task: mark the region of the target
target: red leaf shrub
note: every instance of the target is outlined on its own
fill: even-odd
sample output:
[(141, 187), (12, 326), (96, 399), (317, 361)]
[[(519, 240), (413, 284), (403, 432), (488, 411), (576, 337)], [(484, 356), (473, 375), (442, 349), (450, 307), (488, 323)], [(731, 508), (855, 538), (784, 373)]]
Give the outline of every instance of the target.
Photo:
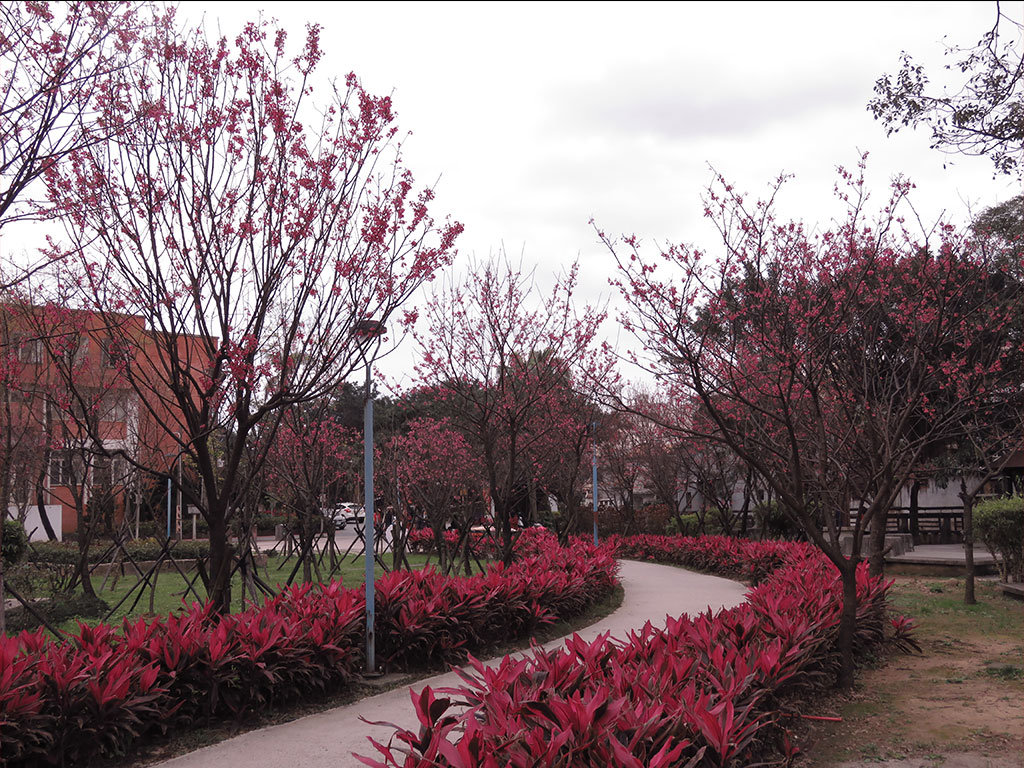
[[(124, 621), (119, 629), (105, 625), (85, 626), (66, 642), (49, 642), (40, 632), (0, 638), (0, 764), (11, 766), (44, 763), (86, 765), (99, 758), (120, 755), (141, 740), (190, 723), (234, 719), (347, 683), (363, 665), (364, 591), (335, 584), (298, 586), (241, 613), (217, 618), (207, 607), (194, 606), (162, 619)], [(494, 566), (485, 574), (470, 578), (444, 577), (434, 571), (390, 573), (378, 582), (377, 637), (382, 657), (394, 666), (426, 666), (463, 659), (466, 653), (515, 636), (555, 617), (567, 617), (612, 590), (617, 566), (610, 549), (579, 542), (563, 549), (552, 534), (532, 531), (519, 540), (520, 559), (510, 566)], [(440, 704), (427, 711), (439, 716)]]
[(462, 661), (467, 652), (523, 635), (543, 623), (574, 615), (613, 590), (617, 566), (609, 547), (596, 548), (582, 539), (561, 548), (554, 535), (546, 531), (525, 531), (517, 543), (518, 558), (510, 567), (496, 562), (486, 573), (464, 578), (446, 577), (431, 569), (415, 572), (392, 572), (378, 581), (376, 614), (379, 652), (387, 664), (397, 667)]
[[(615, 541), (619, 555), (676, 563), (759, 582), (743, 605), (719, 613), (669, 619), (664, 630), (647, 624), (620, 641), (603, 636), (591, 644), (572, 637), (562, 650), (547, 652), (536, 647), (527, 659), (507, 658), (491, 669), (474, 660), (462, 686), (441, 692), (452, 698), (436, 699), (428, 688), (415, 700), (420, 732), (398, 729), (388, 745), (372, 741), (381, 759), (359, 758), (364, 764), (381, 768), (516, 766), (734, 766), (764, 760), (775, 749), (794, 751), (787, 732), (779, 723), (783, 708), (780, 697), (831, 685), (837, 670), (836, 644), (843, 591), (836, 571), (817, 550), (807, 545), (782, 542), (748, 542), (730, 539), (639, 536)], [(886, 582), (869, 578), (865, 568), (858, 577), (857, 648), (863, 650), (884, 636)]]

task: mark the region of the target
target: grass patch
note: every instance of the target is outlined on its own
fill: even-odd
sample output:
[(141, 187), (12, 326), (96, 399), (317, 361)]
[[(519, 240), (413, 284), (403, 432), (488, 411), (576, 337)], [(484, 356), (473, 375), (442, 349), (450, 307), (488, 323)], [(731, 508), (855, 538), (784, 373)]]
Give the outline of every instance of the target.
[(917, 619), (922, 628), (927, 627), (929, 636), (957, 638), (973, 634), (982, 626), (987, 633), (1020, 636), (1022, 617), (1019, 603), (1006, 599), (994, 582), (976, 581), (977, 605), (966, 605), (963, 601), (963, 579), (900, 578), (891, 593), (894, 610)]
[(1013, 681), (1024, 680), (1024, 667), (1013, 664), (996, 663), (985, 661), (984, 673), (990, 677), (1000, 680), (1007, 681)]
[[(175, 570), (152, 573), (149, 584), (134, 573), (106, 579), (99, 573), (93, 573), (92, 583), (98, 598), (111, 609), (120, 604), (106, 623), (119, 624), (122, 619), (166, 615), (177, 612), (197, 601), (195, 595), (188, 590), (186, 578)], [(80, 586), (71, 593), (63, 593), (52, 601), (42, 601), (36, 604), (36, 609), (44, 611), (60, 631), (77, 633), (79, 623), (94, 625), (105, 619), (107, 611), (73, 609), (79, 604), (93, 606), (94, 602), (84, 600)], [(269, 555), (265, 567), (259, 568), (259, 577), (278, 591), (285, 586), (296, 561), (279, 555)], [(331, 580), (338, 581), (348, 587), (363, 587), (365, 566), (362, 555), (343, 559)], [(232, 581), (232, 611), (241, 611), (246, 607), (242, 599), (242, 576), (236, 573)], [(408, 561), (415, 571), (437, 563), (424, 554), (408, 554)], [(36, 623), (26, 616), (24, 625), (17, 623), (8, 628), (11, 634), (26, 628), (35, 628)], [(37, 576), (35, 594), (43, 593), (45, 579)], [(194, 588), (201, 596), (205, 595), (201, 580), (195, 579)], [(50, 602), (62, 608), (53, 614), (44, 608)], [(383, 577), (385, 570), (375, 562), (375, 578)], [(303, 583), (303, 573), (300, 567), (293, 583)], [(185, 571), (189, 581), (195, 576), (195, 571)], [(328, 571), (322, 568), (321, 573), (326, 579)], [(480, 571), (474, 563), (474, 572)], [(182, 562), (183, 571), (188, 563)], [(312, 580), (317, 581), (315, 571)]]

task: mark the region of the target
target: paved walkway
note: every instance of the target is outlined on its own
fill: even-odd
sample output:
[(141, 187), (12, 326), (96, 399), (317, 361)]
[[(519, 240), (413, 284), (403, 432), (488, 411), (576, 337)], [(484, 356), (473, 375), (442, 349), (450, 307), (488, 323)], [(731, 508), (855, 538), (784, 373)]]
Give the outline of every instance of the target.
[[(370, 726), (360, 720), (387, 721), (411, 728), (417, 725), (408, 688), (402, 687), (351, 704), (284, 724), (250, 732), (160, 764), (169, 768), (272, 768), (295, 765), (305, 768), (343, 768), (362, 765), (351, 756), (353, 752), (368, 756), (378, 756), (367, 737), (386, 742), (392, 732), (389, 728)], [(620, 575), (624, 591), (623, 605), (612, 614), (577, 634), (590, 641), (605, 632), (623, 638), (647, 621), (663, 626), (666, 615), (696, 614), (710, 607), (714, 610), (739, 604), (744, 600), (746, 587), (733, 581), (656, 564), (622, 561)], [(457, 685), (460, 681), (453, 672), (416, 682), (411, 688), (418, 693), (426, 684), (434, 688)], [(560, 647), (562, 640), (555, 640), (544, 647)]]

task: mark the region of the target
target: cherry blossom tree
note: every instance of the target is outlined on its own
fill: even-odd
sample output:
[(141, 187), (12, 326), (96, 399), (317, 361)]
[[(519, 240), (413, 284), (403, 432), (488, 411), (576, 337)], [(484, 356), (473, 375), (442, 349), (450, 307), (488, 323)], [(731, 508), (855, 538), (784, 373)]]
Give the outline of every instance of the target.
[[(608, 418), (598, 402), (590, 375), (563, 382), (554, 388), (543, 409), (539, 409), (534, 415), (541, 423), (534, 429), (541, 433), (528, 454), (533, 476), (531, 486), (556, 499), (558, 510), (550, 516), (560, 541), (567, 542), (569, 537), (580, 532), (586, 519), (582, 514), (584, 506), (584, 486), (589, 479), (595, 439), (599, 441)], [(536, 504), (537, 493), (530, 492), (530, 504)], [(610, 361), (605, 360), (600, 368), (610, 370)]]
[(354, 462), (361, 454), (361, 438), (356, 432), (343, 426), (329, 414), (330, 401), (323, 399), (317, 402), (288, 408), (274, 434), (263, 437), (272, 441), (264, 467), (266, 493), (279, 503), (297, 522), (299, 558), (286, 583), (292, 583), (301, 564), (305, 582), (312, 581), (313, 571), (317, 570), (318, 580), (323, 580), (314, 557), (314, 542), (324, 523), (323, 509), (329, 490), (343, 483), (352, 471)]
[[(2, 544), (3, 521), (13, 508), (20, 507), (22, 521), (31, 496), (32, 481), (41, 473), (45, 474), (46, 436), (33, 416), (44, 408), (43, 400), (37, 387), (28, 385), (32, 378), (25, 375), (26, 361), (31, 359), (38, 348), (35, 339), (26, 339), (19, 298), (13, 291), (8, 290), (0, 318), (0, 441), (0, 544)], [(4, 564), (0, 561), (0, 632), (5, 631), (5, 587)], [(54, 532), (43, 510), (42, 519), (47, 528), (48, 539), (56, 538)]]
[[(375, 343), (358, 332), (364, 321), (401, 321), (397, 310), (422, 283), (451, 261), (461, 224), (435, 222), (428, 211), (432, 190), (417, 190), (411, 172), (404, 167), (391, 100), (367, 93), (352, 74), (318, 102), (310, 79), (321, 57), (318, 27), (309, 27), (300, 52), (288, 58), (285, 31), (262, 21), (250, 24), (233, 40), (208, 40), (204, 32), (162, 29), (145, 39), (146, 59), (129, 73), (133, 86), (109, 104), (102, 118), (119, 129), (110, 141), (77, 149), (68, 164), (48, 169), (49, 194), (66, 227), (68, 246), (54, 246), (52, 254), (66, 257), (55, 280), (77, 287), (80, 306), (103, 316), (113, 342), (135, 351), (144, 364), (130, 366), (126, 374), (142, 406), (160, 430), (158, 447), (172, 460), (182, 456), (198, 473), (200, 490), (180, 489), (209, 523), (211, 543), (211, 598), (218, 610), (229, 610), (231, 560), (227, 528), (270, 444), (244, 461), (247, 443), (258, 428), (272, 432), (288, 409), (324, 396), (366, 363)], [(123, 318), (143, 318), (145, 333), (131, 334)]]
[(672, 423), (686, 419), (682, 413), (677, 414), (680, 406), (652, 391), (636, 390), (633, 408), (657, 417), (640, 421), (636, 424), (637, 434), (636, 456), (643, 469), (645, 481), (659, 503), (665, 505), (678, 522), (680, 503), (686, 501), (687, 491), (692, 485), (691, 472), (686, 457), (684, 442), (676, 431), (662, 425)]
[[(699, 531), (706, 532), (708, 528), (708, 512), (712, 513), (712, 521), (717, 523), (717, 529), (728, 535), (734, 535), (734, 495), (747, 474), (745, 464), (729, 448), (718, 441), (692, 437), (683, 444), (695, 494), (701, 500), (697, 512)], [(710, 426), (705, 423), (702, 429)]]
[(603, 314), (589, 307), (577, 313), (572, 300), (578, 274), (575, 267), (557, 283), (547, 296), (540, 297), (532, 276), (507, 263), (493, 262), (475, 267), (462, 283), (450, 282), (430, 298), (425, 309), (427, 331), (418, 335), (423, 361), (417, 369), (423, 383), (436, 388), (444, 402), (451, 422), (480, 453), (487, 487), (501, 539), (503, 559), (508, 563), (512, 558), (514, 509), (523, 501), (531, 472), (529, 453), (558, 423), (538, 415), (548, 413), (551, 399), (564, 383), (576, 377), (595, 376), (601, 356), (595, 337)]
[[(122, 70), (132, 61), (140, 30), (156, 21), (145, 6), (135, 3), (39, 2), (9, 2), (0, 5), (0, 232), (11, 223), (42, 217), (51, 213), (39, 181), (47, 171), (77, 149), (108, 137), (110, 128), (97, 119), (99, 104), (112, 93), (111, 87)], [(10, 287), (40, 267), (41, 263), (21, 263), (2, 270), (0, 285)], [(0, 522), (6, 517), (10, 495), (7, 481), (0, 488)]]
[[(977, 402), (982, 377), (1000, 366), (1004, 348), (995, 334), (1009, 322), (1013, 309), (974, 290), (974, 275), (998, 271), (995, 262), (950, 226), (942, 225), (921, 240), (903, 227), (897, 211), (910, 186), (900, 181), (875, 222), (866, 218), (864, 177), (841, 172), (840, 198), (849, 206), (845, 221), (814, 236), (799, 223), (778, 220), (773, 209), (777, 183), (768, 199), (751, 204), (721, 179), (709, 192), (705, 213), (718, 225), (725, 249), (719, 259), (683, 244), (664, 249), (660, 263), (645, 257), (635, 236), (618, 243), (601, 235), (620, 265), (620, 288), (631, 309), (624, 321), (645, 345), (647, 365), (683, 398), (696, 398), (714, 428), (704, 431), (694, 423), (681, 430), (723, 443), (762, 477), (783, 507), (838, 568), (845, 589), (839, 641), (843, 661), (841, 683), (852, 683), (852, 650), (856, 603), (856, 573), (866, 528), (882, 529), (887, 511), (929, 445), (957, 432), (964, 409)], [(847, 555), (839, 533), (852, 504), (858, 507)]]
[(646, 417), (640, 414), (622, 410), (610, 418), (605, 430), (606, 434), (600, 445), (600, 468), (601, 486), (610, 499), (610, 511), (617, 517), (613, 529), (626, 535), (640, 533), (637, 517), (636, 497), (645, 476), (640, 447), (640, 427)]
[(104, 104), (118, 97), (118, 90), (128, 82), (122, 76), (138, 56), (137, 45), (143, 30), (159, 22), (147, 4), (121, 2), (99, 3), (81, 2), (13, 2), (0, 5), (0, 229), (13, 222), (51, 214), (43, 187), (35, 182), (77, 150), (105, 141), (116, 126), (102, 119)]
[(450, 572), (455, 562), (456, 552), (449, 553), (444, 537), (445, 532), (451, 524), (458, 522), (466, 540), (464, 544), (468, 543), (468, 527), (456, 512), (457, 499), (469, 492), (478, 496), (481, 475), (479, 458), (461, 432), (452, 428), (445, 420), (429, 419), (415, 419), (409, 423), (407, 432), (391, 439), (391, 450), (399, 482), (407, 504), (419, 510), (432, 531), (440, 566), (445, 573)]

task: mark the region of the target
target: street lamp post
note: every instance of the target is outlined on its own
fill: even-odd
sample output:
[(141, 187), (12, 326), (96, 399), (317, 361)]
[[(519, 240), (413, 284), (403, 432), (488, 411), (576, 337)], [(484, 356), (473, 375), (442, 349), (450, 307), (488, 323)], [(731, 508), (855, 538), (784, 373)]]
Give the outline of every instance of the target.
[[(373, 400), (371, 392), (372, 356), (367, 356), (364, 411), (364, 533), (366, 652), (366, 676), (373, 676), (377, 675), (375, 655), (375, 630), (374, 626), (375, 608), (375, 576), (374, 572), (375, 550), (374, 534), (375, 530), (374, 494), (373, 431)], [(369, 339), (380, 337), (387, 331), (383, 323), (373, 320), (363, 320), (355, 324), (355, 335)]]
[(595, 548), (598, 545), (598, 482), (597, 459), (596, 434), (596, 422), (592, 422), (592, 474), (593, 518), (593, 535)]

